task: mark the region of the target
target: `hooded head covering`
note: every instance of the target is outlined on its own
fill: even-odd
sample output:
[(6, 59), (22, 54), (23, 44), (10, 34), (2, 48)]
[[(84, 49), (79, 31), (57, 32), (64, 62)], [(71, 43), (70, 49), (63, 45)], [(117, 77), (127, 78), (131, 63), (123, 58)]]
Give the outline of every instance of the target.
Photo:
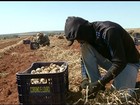
[(65, 28), (65, 35), (67, 40), (69, 41), (68, 46), (71, 46), (73, 43), (75, 39), (78, 39), (76, 38), (80, 35), (79, 31), (80, 33), (80, 27), (85, 24), (89, 22), (88, 21), (82, 18), (78, 17), (71, 16), (73, 17), (69, 17), (66, 19)]

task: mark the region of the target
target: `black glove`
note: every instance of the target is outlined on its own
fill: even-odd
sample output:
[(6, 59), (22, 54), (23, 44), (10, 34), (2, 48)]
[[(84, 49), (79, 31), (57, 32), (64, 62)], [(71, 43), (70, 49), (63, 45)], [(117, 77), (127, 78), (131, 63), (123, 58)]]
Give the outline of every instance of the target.
[(83, 81), (81, 83), (81, 87), (82, 89), (86, 89), (86, 88), (89, 84), (89, 83), (88, 79), (83, 79)]
[(93, 83), (90, 83), (89, 86), (89, 90), (88, 94), (89, 92), (89, 97), (92, 96), (92, 98), (95, 98), (97, 94), (99, 91), (99, 90), (103, 90), (104, 91), (105, 90), (105, 86), (100, 82), (100, 80), (97, 81)]

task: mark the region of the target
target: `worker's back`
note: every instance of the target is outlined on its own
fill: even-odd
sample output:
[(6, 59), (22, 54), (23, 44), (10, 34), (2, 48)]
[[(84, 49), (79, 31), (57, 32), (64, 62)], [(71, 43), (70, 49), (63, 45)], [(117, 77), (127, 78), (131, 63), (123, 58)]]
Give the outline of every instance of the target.
[(37, 41), (36, 42), (40, 44), (42, 46), (48, 45), (49, 46), (50, 45), (50, 41), (48, 35), (46, 35), (43, 33), (37, 33)]
[(48, 36), (46, 35), (45, 35), (39, 39), (39, 41), (40, 39), (39, 44), (44, 46), (47, 45), (49, 46), (50, 45), (50, 41)]

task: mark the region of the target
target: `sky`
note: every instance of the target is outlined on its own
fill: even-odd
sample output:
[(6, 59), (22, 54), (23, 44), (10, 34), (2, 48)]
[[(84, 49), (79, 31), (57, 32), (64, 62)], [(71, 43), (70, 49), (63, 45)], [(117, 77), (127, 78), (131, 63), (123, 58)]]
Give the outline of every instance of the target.
[(138, 1), (10, 1), (0, 1), (0, 34), (23, 33), (21, 32), (25, 32), (42, 31), (64, 30), (64, 28), (65, 22), (68, 16), (76, 16), (81, 17), (89, 21), (89, 22), (98, 21), (105, 21), (107, 20), (115, 22), (120, 24), (122, 27), (127, 28), (140, 28), (140, 2)]

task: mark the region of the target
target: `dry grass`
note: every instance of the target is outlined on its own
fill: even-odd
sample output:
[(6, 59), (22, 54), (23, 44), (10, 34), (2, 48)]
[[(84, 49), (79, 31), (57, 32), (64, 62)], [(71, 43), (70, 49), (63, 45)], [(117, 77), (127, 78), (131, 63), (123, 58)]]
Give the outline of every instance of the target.
[(129, 33), (131, 33), (129, 34), (133, 36), (134, 33), (140, 33), (140, 28), (129, 28), (125, 30)]
[[(135, 92), (133, 93), (135, 93), (134, 96), (129, 95), (128, 92), (129, 89), (126, 89), (122, 90), (116, 90), (110, 91), (112, 90), (99, 91), (98, 95), (95, 97), (97, 98), (91, 99), (86, 98), (90, 96), (91, 95), (87, 95), (87, 97), (85, 93), (85, 96), (84, 94), (82, 99), (81, 97), (78, 101), (74, 102), (74, 105), (84, 104), (85, 105), (94, 105), (92, 104), (97, 105), (140, 105), (140, 99), (138, 98), (139, 96), (137, 95), (140, 95)], [(135, 89), (135, 91), (140, 91), (139, 89)], [(134, 91), (133, 89), (132, 91)]]

